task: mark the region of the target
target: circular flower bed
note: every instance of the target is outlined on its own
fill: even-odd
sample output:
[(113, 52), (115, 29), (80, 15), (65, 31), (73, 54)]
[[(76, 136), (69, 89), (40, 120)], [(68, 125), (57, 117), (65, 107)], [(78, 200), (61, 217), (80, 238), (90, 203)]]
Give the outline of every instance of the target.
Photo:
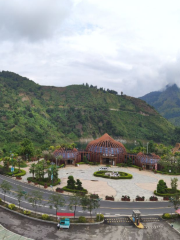
[(108, 173), (114, 174), (113, 173), (113, 171), (97, 171), (96, 173), (95, 171), (93, 175), (97, 177), (107, 178), (112, 179), (117, 179), (115, 180), (120, 179), (131, 179), (133, 176), (132, 175), (125, 172), (114, 172), (119, 174), (119, 176), (117, 177), (113, 176), (109, 176), (105, 174)]

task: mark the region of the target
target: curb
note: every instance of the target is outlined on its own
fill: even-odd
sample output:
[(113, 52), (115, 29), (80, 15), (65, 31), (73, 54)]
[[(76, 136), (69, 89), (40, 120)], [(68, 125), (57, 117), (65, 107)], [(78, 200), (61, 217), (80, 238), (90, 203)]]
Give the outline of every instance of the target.
[[(2, 207), (3, 209), (15, 214), (17, 214), (24, 217), (29, 219), (34, 220), (41, 222), (48, 223), (52, 224), (57, 225), (57, 222), (44, 220), (42, 219), (35, 218), (28, 216), (24, 214), (22, 214), (12, 210), (0, 205), (1, 209)], [(69, 223), (72, 225), (96, 225), (104, 223), (104, 220), (100, 222), (90, 223)], [(56, 215), (52, 215), (50, 216), (54, 216)]]

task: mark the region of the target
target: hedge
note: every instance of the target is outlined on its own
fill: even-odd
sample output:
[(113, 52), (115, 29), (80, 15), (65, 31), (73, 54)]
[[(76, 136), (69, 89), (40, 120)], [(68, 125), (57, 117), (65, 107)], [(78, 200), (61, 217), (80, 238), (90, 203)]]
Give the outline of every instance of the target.
[[(154, 194), (157, 196), (167, 197), (165, 196), (170, 197), (176, 195), (172, 193), (167, 193), (161, 194), (163, 193), (157, 193), (156, 189), (154, 192)], [(171, 188), (167, 188), (167, 190), (171, 190)], [(180, 193), (180, 190), (177, 190), (178, 193)]]
[(77, 162), (77, 164), (85, 164), (85, 162)]
[(89, 192), (85, 189), (81, 190), (74, 189), (70, 189), (65, 186), (65, 187), (62, 188), (64, 191), (76, 193), (85, 193), (85, 194)]
[(61, 181), (60, 179), (59, 179), (54, 182), (53, 183), (52, 185), (52, 180), (50, 181), (49, 182), (49, 178), (45, 178), (40, 180), (36, 180), (38, 179), (32, 177), (28, 177), (27, 180), (38, 184), (41, 185), (45, 186), (44, 185), (46, 184), (48, 186), (53, 185), (54, 186), (58, 185)]
[(102, 174), (105, 174), (107, 172), (113, 172), (111, 171), (97, 171), (96, 173), (95, 171), (93, 175), (97, 177), (99, 177), (111, 179), (117, 179), (115, 180), (122, 179), (131, 179), (133, 176), (130, 174), (123, 172), (118, 172), (120, 175), (120, 177), (112, 177), (104, 175)]
[(15, 168), (13, 173), (12, 171), (11, 173), (11, 168), (9, 168), (9, 172), (4, 172), (4, 175), (12, 176), (12, 175), (16, 177), (18, 177), (26, 175), (26, 171), (21, 169), (20, 168), (20, 172), (19, 174), (19, 169)]
[(170, 172), (172, 173), (168, 172), (156, 171), (156, 173), (164, 174), (169, 175), (180, 175), (180, 172), (179, 174), (175, 173)]

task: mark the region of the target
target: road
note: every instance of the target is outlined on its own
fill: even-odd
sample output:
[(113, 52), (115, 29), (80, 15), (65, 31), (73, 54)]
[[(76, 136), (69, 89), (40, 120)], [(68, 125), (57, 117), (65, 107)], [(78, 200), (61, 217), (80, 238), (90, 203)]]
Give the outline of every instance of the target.
[[(170, 203), (165, 201), (163, 202), (122, 202), (104, 201), (100, 201), (100, 207), (96, 211), (92, 211), (94, 216), (97, 212), (108, 216), (109, 215), (119, 216), (122, 215), (130, 215), (132, 214), (132, 210), (136, 210), (136, 209), (140, 210), (141, 214), (144, 215), (148, 215), (168, 213), (174, 213), (174, 209)], [(50, 207), (48, 203), (48, 199), (49, 197), (53, 192), (20, 182), (13, 179), (12, 178), (1, 175), (0, 176), (0, 183), (4, 180), (8, 181), (12, 186), (12, 189), (11, 194), (7, 194), (6, 197), (6, 201), (18, 205), (15, 194), (16, 194), (17, 186), (21, 186), (27, 193), (29, 193), (33, 190), (37, 190), (41, 192), (43, 195), (43, 200), (40, 206), (38, 206), (37, 211), (43, 213), (50, 214), (54, 214), (55, 216), (55, 209), (50, 209)], [(72, 211), (68, 209), (68, 200), (69, 196), (63, 194), (66, 204), (65, 206), (59, 209), (59, 212), (70, 212)], [(21, 207), (31, 210), (34, 210), (30, 203), (27, 200), (23, 199), (21, 203)], [(85, 213), (79, 205), (76, 210), (76, 216), (88, 216), (90, 213), (86, 211)], [(3, 195), (0, 191), (0, 196), (3, 200)]]

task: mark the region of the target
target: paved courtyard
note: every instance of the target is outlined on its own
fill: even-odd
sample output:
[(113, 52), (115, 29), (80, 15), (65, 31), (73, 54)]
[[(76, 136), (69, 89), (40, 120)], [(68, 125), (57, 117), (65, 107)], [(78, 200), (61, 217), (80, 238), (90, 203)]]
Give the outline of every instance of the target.
[[(170, 187), (171, 178), (176, 177), (179, 179), (179, 189), (180, 187), (180, 176), (172, 176), (157, 174), (152, 173), (154, 172), (143, 170), (145, 171), (140, 171), (135, 168), (125, 168), (113, 166), (108, 169), (114, 171), (120, 171), (129, 173), (133, 175), (132, 179), (113, 180), (104, 178), (93, 177), (93, 173), (98, 170), (100, 166), (83, 165), (79, 165), (79, 167), (69, 166), (59, 169), (59, 176), (61, 179), (61, 183), (60, 187), (66, 186), (67, 182), (68, 175), (73, 175), (75, 179), (79, 179), (83, 182), (83, 187), (87, 189), (91, 193), (99, 194), (100, 197), (104, 199), (105, 195), (111, 195), (115, 196), (115, 200), (118, 201), (120, 200), (122, 195), (129, 195), (133, 201), (137, 195), (144, 196), (147, 201), (151, 195), (152, 197), (153, 192), (156, 188), (157, 184), (160, 179), (164, 179), (169, 187)], [(28, 173), (23, 177), (23, 181), (26, 181), (27, 177), (33, 175)], [(160, 201), (163, 198), (159, 198)], [(25, 170), (28, 171), (28, 168)]]

